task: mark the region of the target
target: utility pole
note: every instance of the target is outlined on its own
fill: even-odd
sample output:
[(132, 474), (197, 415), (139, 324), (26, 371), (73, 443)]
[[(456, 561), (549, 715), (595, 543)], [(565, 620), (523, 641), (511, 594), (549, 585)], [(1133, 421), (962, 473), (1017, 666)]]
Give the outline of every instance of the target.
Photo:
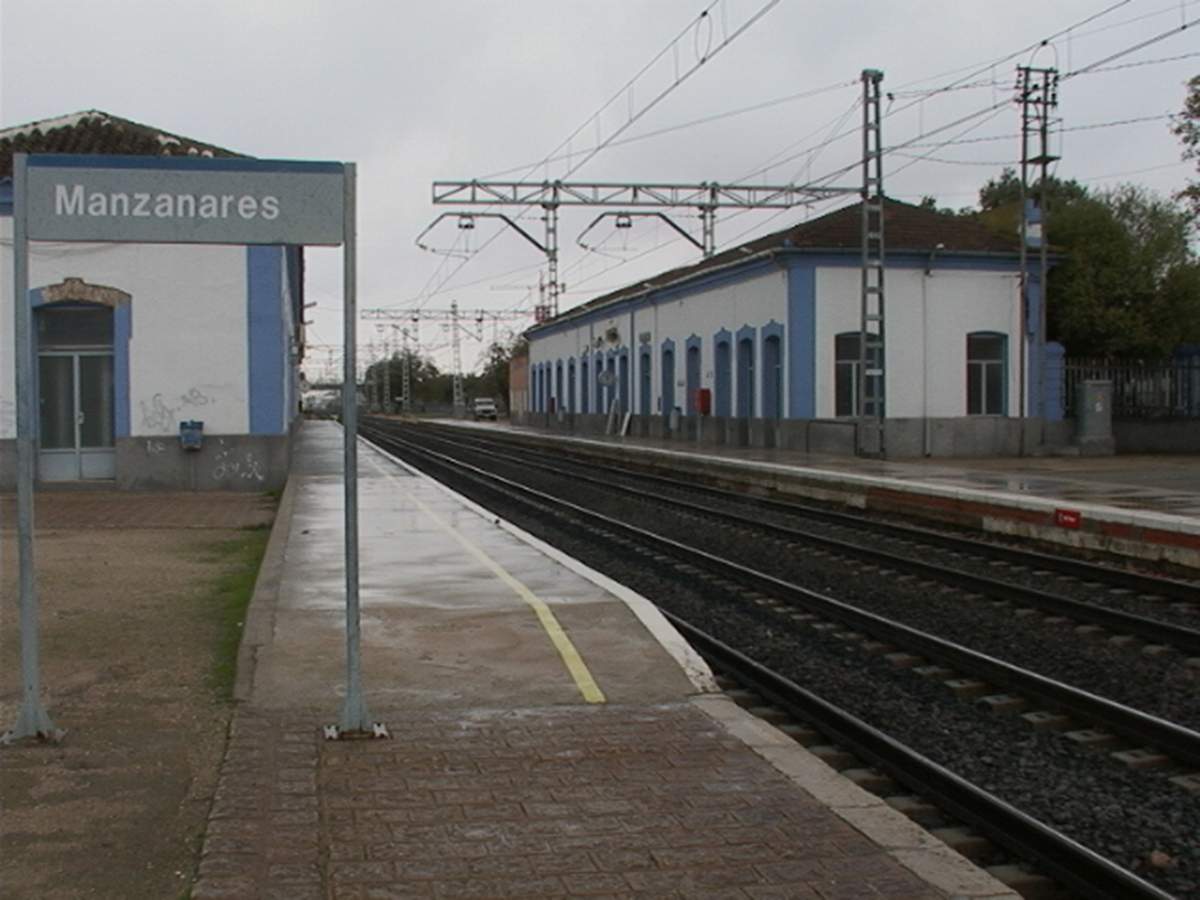
[[(1048, 140), (1051, 111), (1057, 107), (1058, 69), (1017, 66), (1017, 86), (1021, 111), (1020, 234), (1020, 288), (1022, 325), (1020, 351), (1020, 417), (1028, 416), (1028, 370), (1032, 368), (1035, 375), (1033, 412), (1039, 418), (1045, 418), (1044, 350), (1047, 326), (1047, 306), (1048, 246), (1046, 226), (1048, 171), (1050, 163), (1060, 158), (1050, 153)], [(1039, 249), (1039, 277), (1036, 309), (1032, 309), (1028, 272), (1028, 249), (1031, 243)], [(1029, 201), (1029, 168), (1036, 165), (1040, 171), (1031, 207)], [(1030, 139), (1035, 131), (1038, 137), (1038, 153), (1030, 155)], [(1031, 231), (1031, 221), (1037, 224)], [(1029, 341), (1036, 334), (1037, 341)]]
[(451, 320), (450, 324), (453, 355), (453, 399), (454, 413), (457, 418), (465, 415), (465, 400), (463, 390), (461, 356), (461, 340), (459, 332), (458, 304), (456, 300), (451, 302)]
[(862, 229), (861, 308), (860, 323), (858, 401), (859, 424), (856, 450), (858, 454), (885, 457), (886, 406), (885, 305), (884, 280), (885, 265), (882, 121), (881, 108), (882, 71), (869, 69), (862, 72), (863, 91)]

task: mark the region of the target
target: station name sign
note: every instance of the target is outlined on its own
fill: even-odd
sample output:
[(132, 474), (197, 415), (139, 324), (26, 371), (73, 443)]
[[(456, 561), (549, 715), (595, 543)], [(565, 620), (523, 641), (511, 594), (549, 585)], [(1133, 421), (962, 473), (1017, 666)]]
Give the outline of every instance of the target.
[(344, 168), (341, 163), (297, 162), (267, 160), (31, 155), (27, 163), (27, 227), (30, 240), (183, 243), (336, 245), (344, 241)]

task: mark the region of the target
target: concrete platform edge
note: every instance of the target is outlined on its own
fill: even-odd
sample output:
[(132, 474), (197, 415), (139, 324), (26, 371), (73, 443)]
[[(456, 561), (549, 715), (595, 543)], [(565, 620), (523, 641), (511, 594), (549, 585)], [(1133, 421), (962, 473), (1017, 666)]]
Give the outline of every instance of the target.
[(883, 849), (899, 863), (930, 885), (952, 896), (980, 900), (1019, 900), (1019, 895), (937, 839), (879, 798), (850, 782), (773, 726), (753, 716), (722, 695), (710, 695), (693, 699), (692, 703), (797, 785), (818, 800), (840, 818)]
[[(690, 701), (709, 717), (848, 824), (875, 843), (916, 876), (949, 896), (982, 900), (1019, 900), (1019, 895), (873, 795), (853, 784), (776, 728), (754, 716), (717, 691), (715, 679), (707, 664), (658, 610), (651, 601), (549, 545), (446, 486), (434, 481), (437, 487), (468, 508), (623, 601), (682, 668), (700, 695)], [(423, 478), (429, 477), (383, 449), (363, 441), (363, 446)]]
[[(1031, 538), (1072, 547), (1151, 561), (1163, 561), (1191, 568), (1200, 568), (1200, 522), (1191, 517), (1068, 500), (1062, 500), (887, 476), (752, 460), (739, 460), (683, 449), (677, 450), (636, 444), (533, 432), (513, 427), (512, 432), (535, 440), (567, 442), (609, 453), (616, 446), (623, 452), (651, 459), (687, 459), (697, 466), (719, 471), (757, 472), (782, 494), (791, 494), (821, 501), (841, 503), (854, 508), (900, 513), (976, 527), (980, 531)], [(1055, 512), (1063, 507), (1083, 515), (1078, 528), (1056, 525)]]
[[(495, 513), (435, 480), (428, 479), (438, 488), (466, 507), (524, 543), (533, 547), (559, 565), (587, 580), (622, 601), (681, 668), (698, 693), (708, 693), (716, 690), (715, 678), (707, 664), (668, 621), (651, 601), (500, 517)], [(428, 476), (379, 447), (364, 441), (362, 446), (427, 480)]]
[(270, 643), (284, 567), (285, 555), (295, 504), (297, 478), (292, 476), (286, 481), (248, 608), (238, 651), (233, 697), (236, 704), (247, 704), (252, 696), (255, 673), (260, 649)]

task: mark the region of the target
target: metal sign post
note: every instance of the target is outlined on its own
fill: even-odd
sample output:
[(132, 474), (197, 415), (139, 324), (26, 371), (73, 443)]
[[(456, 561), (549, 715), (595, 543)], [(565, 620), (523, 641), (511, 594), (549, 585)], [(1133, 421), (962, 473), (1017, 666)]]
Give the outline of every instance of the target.
[(28, 154), (14, 155), (14, 302), (17, 411), (17, 489), (21, 651), (23, 698), (16, 724), (0, 738), (3, 743), (30, 736), (51, 740), (61, 738), (40, 700), (38, 609), (34, 556), (34, 505), (36, 414), (33, 401), (36, 377), (32, 315), (28, 290), (28, 242), (32, 240), (159, 243), (208, 243), (242, 245), (343, 245), (344, 253), (345, 329), (345, 382), (343, 388), (347, 669), (346, 695), (339, 725), (325, 730), (328, 736), (360, 732), (386, 737), (386, 728), (370, 720), (362, 690), (358, 569), (355, 338), (356, 312), (355, 165), (330, 162)]
[(33, 528), (34, 436), (32, 314), (28, 299), (28, 272), (26, 214), (26, 191), (27, 171), (25, 154), (15, 154), (13, 161), (14, 209), (13, 228), (15, 333), (17, 460), (17, 505), (22, 693), (22, 702), (14, 728), (0, 736), (0, 743), (9, 743), (19, 738), (35, 736), (43, 740), (59, 741), (65, 733), (55, 727), (41, 701), (37, 594), (35, 574)]

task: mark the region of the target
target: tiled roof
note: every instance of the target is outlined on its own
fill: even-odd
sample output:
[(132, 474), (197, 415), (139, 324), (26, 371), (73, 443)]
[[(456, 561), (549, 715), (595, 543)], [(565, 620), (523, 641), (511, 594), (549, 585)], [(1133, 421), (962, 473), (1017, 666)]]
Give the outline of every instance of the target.
[[(717, 269), (729, 266), (765, 252), (776, 251), (824, 251), (836, 253), (860, 253), (862, 237), (862, 203), (856, 203), (816, 218), (744, 243), (698, 263), (669, 270), (597, 298), (566, 312), (555, 321)], [(898, 254), (907, 252), (928, 253), (940, 244), (939, 253), (997, 255), (1014, 258), (1020, 253), (1017, 235), (1010, 238), (970, 218), (946, 214), (890, 199), (884, 199), (884, 229), (887, 254)]]
[(12, 156), (13, 152), (128, 155), (149, 156), (189, 156), (238, 157), (242, 154), (95, 110), (88, 110), (56, 118), (0, 129), (0, 179), (12, 176)]

